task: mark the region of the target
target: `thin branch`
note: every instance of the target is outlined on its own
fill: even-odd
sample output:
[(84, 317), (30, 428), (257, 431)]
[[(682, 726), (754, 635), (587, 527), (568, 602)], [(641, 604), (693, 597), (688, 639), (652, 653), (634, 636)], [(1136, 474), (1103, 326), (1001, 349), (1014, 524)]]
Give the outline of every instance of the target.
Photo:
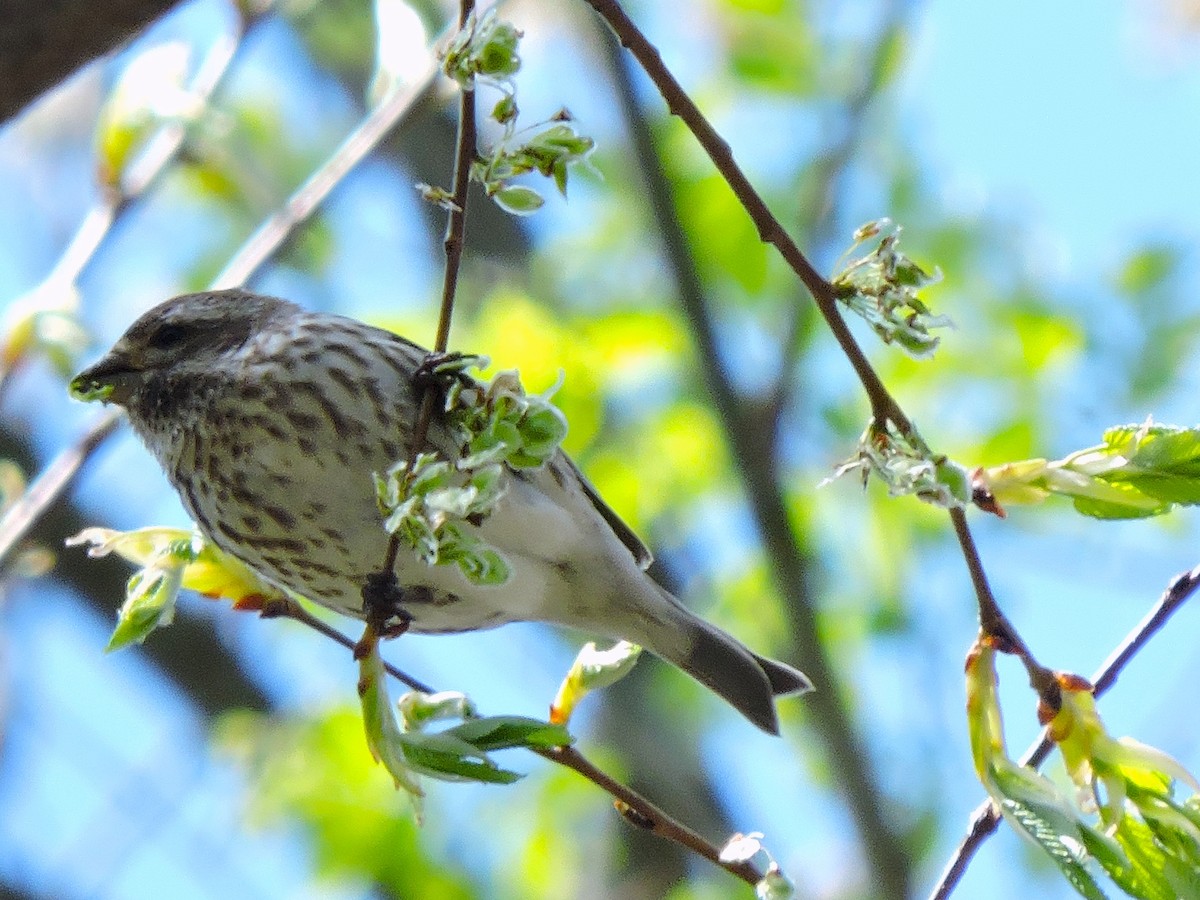
[[(286, 618), (306, 626), (354, 653), (359, 644), (328, 623), (312, 614), (296, 601), (285, 596), (272, 599), (264, 604), (260, 612), (261, 618)], [(389, 674), (413, 690), (428, 694), (435, 693), (434, 689), (389, 663), (383, 662)]]
[[(459, 90), (458, 126), (451, 202), (447, 217), (447, 225), (443, 245), (446, 258), (439, 318), (434, 347), (435, 353), (443, 353), (447, 351), (463, 251), (471, 165), (476, 156), (475, 90), (473, 86)], [(424, 392), (421, 412), (416, 424), (412, 451), (414, 455), (425, 442), (436, 392), (427, 388)], [(474, 0), (462, 0), (460, 7), (459, 28), (465, 27), (474, 9)]]
[[(614, 805), (620, 814), (634, 826), (671, 841), (701, 856), (752, 886), (764, 877), (750, 862), (728, 862), (720, 859), (720, 848), (676, 820), (650, 801), (603, 771), (572, 746), (543, 749), (531, 747), (525, 748), (550, 761), (574, 771), (614, 798)], [(354, 653), (358, 651), (362, 642), (356, 642), (290, 599), (280, 598), (264, 606), (260, 614), (265, 618), (288, 618), (312, 629)], [(414, 690), (432, 694), (435, 689), (410, 676), (385, 660), (382, 664), (388, 673)]]
[(115, 430), (122, 417), (118, 411), (113, 410), (100, 415), (77, 442), (57, 456), (0, 519), (0, 568), (4, 565), (9, 555), (30, 530), (65, 491), (84, 462)]
[(212, 287), (218, 289), (243, 285), (283, 244), (294, 231), (310, 217), (333, 190), (402, 121), (428, 89), (437, 73), (436, 54), (431, 52), (424, 65), (411, 82), (388, 96), (368, 113), (330, 156), (288, 199), (280, 210), (265, 220), (214, 279)]
[(5, 123), (41, 95), (67, 79), (73, 72), (102, 55), (114, 51), (175, 4), (178, 0), (118, 0), (100, 6), (90, 2), (68, 2), (58, 0), (52, 3), (11, 3), (4, 7), (4, 26), (0, 33), (0, 123)]
[(785, 600), (790, 632), (804, 669), (819, 689), (806, 698), (813, 726), (824, 744), (826, 760), (848, 804), (880, 895), (891, 897), (906, 897), (910, 868), (907, 851), (885, 817), (883, 795), (870, 766), (868, 755), (845, 704), (845, 692), (819, 633), (817, 617), (808, 589), (808, 562), (801, 548), (804, 543), (787, 511), (787, 502), (780, 487), (773, 447), (763, 445), (762, 437), (749, 425), (743, 401), (738, 396), (719, 354), (716, 328), (676, 204), (624, 62), (615, 58), (611, 67), (639, 167), (645, 179), (649, 201), (679, 295), (700, 354), (700, 370), (745, 486), (746, 498), (764, 542), (764, 552), (773, 569), (773, 580)]
[(911, 433), (912, 426), (906, 415), (885, 387), (841, 317), (833, 288), (815, 269), (771, 211), (734, 159), (729, 146), (708, 121), (664, 64), (658, 51), (641, 32), (616, 0), (586, 0), (615, 33), (619, 41), (635, 58), (659, 91), (671, 112), (683, 121), (703, 148), (751, 218), (762, 242), (773, 245), (805, 285), (842, 350), (854, 369), (868, 397), (874, 419), (881, 425), (890, 421), (903, 433)]
[[(471, 164), (476, 157), (475, 91), (473, 87), (460, 87), (458, 125), (451, 202), (449, 206), (446, 231), (443, 243), (446, 260), (438, 325), (434, 347), (435, 353), (444, 354), (447, 350), (463, 250)], [(409, 473), (413, 471), (417, 457), (425, 443), (437, 396), (431, 385), (427, 385), (421, 393), (421, 404), (416, 416), (409, 454)], [(390, 536), (381, 571), (391, 578), (401, 547), (401, 536), (394, 531)], [(474, 0), (461, 0), (458, 28), (465, 27), (474, 10)]]
[(977, 601), (982, 634), (993, 641), (995, 648), (1001, 652), (1018, 656), (1026, 668), (1031, 685), (1050, 709), (1057, 710), (1061, 707), (1061, 688), (1053, 672), (1037, 662), (1027, 645), (1000, 608), (990, 587), (963, 508), (957, 507), (948, 510), (972, 581)]
[[(471, 165), (477, 157), (475, 86), (460, 89), (455, 165), (452, 188), (452, 205), (448, 213), (447, 229), (443, 244), (446, 262), (438, 328), (434, 348), (437, 353), (444, 353), (448, 350), (449, 336), (463, 251)], [(460, 7), (459, 28), (464, 28), (474, 11), (474, 0), (462, 0)]]
[(753, 887), (764, 877), (749, 861), (737, 862), (723, 861), (720, 857), (720, 849), (670, 816), (644, 797), (603, 772), (572, 746), (550, 749), (528, 748), (542, 757), (573, 770), (614, 797), (614, 805), (624, 818), (634, 826), (671, 841), (701, 856)]
[[(1187, 572), (1178, 575), (1165, 590), (1155, 605), (1110, 655), (1092, 678), (1095, 696), (1099, 698), (1113, 686), (1123, 670), (1172, 616), (1200, 587), (1200, 565)], [(974, 811), (966, 834), (930, 895), (930, 900), (944, 900), (949, 897), (965, 873), (969, 863), (982, 844), (998, 827), (1002, 815), (991, 799), (985, 801)], [(1021, 760), (1022, 765), (1037, 768), (1043, 763), (1053, 747), (1053, 742), (1044, 735), (1027, 749)]]

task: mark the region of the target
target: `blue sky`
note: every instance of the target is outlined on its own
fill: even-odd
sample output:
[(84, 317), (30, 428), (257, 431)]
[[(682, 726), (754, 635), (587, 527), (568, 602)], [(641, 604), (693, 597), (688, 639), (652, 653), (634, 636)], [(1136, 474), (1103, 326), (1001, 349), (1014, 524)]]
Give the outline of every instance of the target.
[(924, 7), (918, 41), (906, 80), (910, 126), (933, 163), (942, 169), (949, 204), (986, 204), (1014, 210), (1030, 221), (1032, 234), (1047, 241), (1059, 276), (1082, 281), (1115, 264), (1114, 254), (1151, 235), (1196, 239), (1200, 181), (1192, 174), (1200, 138), (1200, 69), (1196, 64), (1197, 41), (1180, 35), (1173, 41), (1148, 23), (1154, 3), (1042, 3), (974, 4), (938, 0)]

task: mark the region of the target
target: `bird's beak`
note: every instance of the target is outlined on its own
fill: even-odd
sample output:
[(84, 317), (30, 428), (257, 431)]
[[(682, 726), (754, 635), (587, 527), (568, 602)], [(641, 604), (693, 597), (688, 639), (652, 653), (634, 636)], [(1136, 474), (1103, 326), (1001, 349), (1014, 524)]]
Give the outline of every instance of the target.
[(77, 375), (70, 383), (69, 388), (70, 393), (74, 398), (87, 402), (99, 400), (105, 403), (111, 402), (123, 405), (130, 397), (139, 380), (141, 372), (127, 355), (114, 349), (97, 362)]

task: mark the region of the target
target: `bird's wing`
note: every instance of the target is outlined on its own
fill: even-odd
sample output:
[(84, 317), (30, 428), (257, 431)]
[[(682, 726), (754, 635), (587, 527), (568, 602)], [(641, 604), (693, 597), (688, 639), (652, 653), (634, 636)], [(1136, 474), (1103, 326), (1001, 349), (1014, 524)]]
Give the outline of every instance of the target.
[(571, 458), (564, 453), (559, 453), (560, 458), (577, 479), (585, 495), (621, 542), (630, 552), (641, 569), (646, 570), (653, 561), (652, 553), (637, 535), (604, 500)]

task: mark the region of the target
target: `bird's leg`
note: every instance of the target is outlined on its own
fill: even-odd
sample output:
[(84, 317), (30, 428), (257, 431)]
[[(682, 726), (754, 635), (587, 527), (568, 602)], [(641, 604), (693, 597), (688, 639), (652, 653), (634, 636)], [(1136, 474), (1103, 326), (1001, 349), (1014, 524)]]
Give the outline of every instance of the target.
[[(429, 351), (414, 373), (413, 380), (418, 387), (443, 386), (455, 377), (464, 377), (463, 371), (471, 361), (479, 358), (474, 355), (456, 351), (446, 352)], [(446, 364), (455, 364), (445, 369)]]
[(388, 570), (369, 574), (362, 589), (364, 617), (380, 636), (386, 638), (398, 637), (408, 631), (413, 616), (403, 608), (405, 603), (421, 600), (421, 589), (406, 589), (400, 585), (394, 571)]

